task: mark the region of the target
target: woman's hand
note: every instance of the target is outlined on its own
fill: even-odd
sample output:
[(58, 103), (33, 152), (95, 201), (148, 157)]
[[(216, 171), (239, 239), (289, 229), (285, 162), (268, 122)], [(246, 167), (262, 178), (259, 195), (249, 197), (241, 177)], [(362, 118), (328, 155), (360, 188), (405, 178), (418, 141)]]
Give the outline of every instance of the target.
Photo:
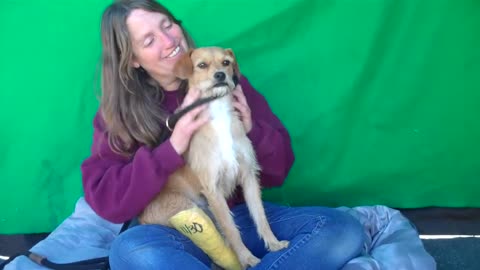
[(240, 84), (239, 83), (235, 89), (234, 89), (233, 93), (234, 97), (234, 100), (233, 104), (235, 108), (240, 114), (240, 119), (242, 122), (244, 126), (246, 133), (250, 132), (252, 128), (252, 123), (251, 112), (250, 108), (247, 103), (246, 98), (243, 92), (243, 90)]
[[(190, 111), (181, 117), (176, 124), (173, 130), (172, 134), (170, 138), (170, 142), (175, 150), (179, 155), (183, 154), (187, 149), (189, 145), (192, 135), (202, 126), (209, 121), (209, 114), (205, 111), (206, 105), (204, 104)], [(181, 107), (184, 107), (189, 105), (199, 98), (200, 94), (198, 90), (194, 89), (189, 89), (187, 94), (185, 97)]]

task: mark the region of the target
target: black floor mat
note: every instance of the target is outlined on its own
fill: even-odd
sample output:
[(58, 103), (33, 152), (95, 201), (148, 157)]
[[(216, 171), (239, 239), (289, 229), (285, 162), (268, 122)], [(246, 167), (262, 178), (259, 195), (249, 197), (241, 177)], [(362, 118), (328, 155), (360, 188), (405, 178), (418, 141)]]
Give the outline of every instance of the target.
[(43, 239), (48, 236), (48, 233), (41, 233), (39, 234), (29, 234), (7, 235), (0, 235), (0, 256), (5, 256), (9, 257), (16, 254), (27, 251), (37, 243)]
[(423, 240), (426, 249), (435, 259), (437, 263), (437, 270), (476, 270), (480, 269), (480, 264), (477, 260), (478, 252), (480, 249), (480, 238), (455, 238), (457, 239)]

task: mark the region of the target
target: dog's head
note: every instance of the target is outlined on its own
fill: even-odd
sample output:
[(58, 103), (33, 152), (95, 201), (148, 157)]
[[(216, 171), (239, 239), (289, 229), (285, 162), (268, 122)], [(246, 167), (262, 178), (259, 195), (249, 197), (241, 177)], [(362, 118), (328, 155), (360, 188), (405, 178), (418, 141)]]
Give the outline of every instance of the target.
[(183, 79), (188, 79), (190, 87), (195, 87), (199, 89), (203, 95), (220, 94), (233, 90), (238, 82), (239, 76), (238, 64), (237, 63), (233, 51), (230, 49), (225, 49), (218, 47), (201, 47), (203, 48), (191, 49), (178, 60), (174, 68), (174, 72), (177, 77)]

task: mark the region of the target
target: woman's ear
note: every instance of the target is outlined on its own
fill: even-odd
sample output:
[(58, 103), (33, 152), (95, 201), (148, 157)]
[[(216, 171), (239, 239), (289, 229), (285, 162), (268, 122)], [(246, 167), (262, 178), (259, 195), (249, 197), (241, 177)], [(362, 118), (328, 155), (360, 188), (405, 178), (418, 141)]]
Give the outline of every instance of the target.
[(176, 63), (174, 67), (173, 72), (175, 76), (181, 79), (188, 79), (193, 73), (193, 65), (192, 61), (191, 56), (193, 49), (189, 49), (186, 53), (182, 55), (178, 61)]
[(139, 62), (136, 60), (134, 56), (132, 56), (130, 63), (130, 65), (134, 68), (139, 68), (141, 67)]

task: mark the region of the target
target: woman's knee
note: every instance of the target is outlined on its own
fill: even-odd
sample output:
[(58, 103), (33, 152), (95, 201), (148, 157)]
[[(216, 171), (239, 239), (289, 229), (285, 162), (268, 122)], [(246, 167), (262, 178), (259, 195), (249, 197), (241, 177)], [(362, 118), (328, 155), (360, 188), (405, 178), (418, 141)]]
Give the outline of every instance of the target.
[(341, 269), (347, 262), (361, 254), (365, 238), (365, 234), (359, 221), (349, 214), (345, 212), (332, 208), (316, 207), (308, 207), (304, 208), (295, 208), (287, 209), (273, 226), (277, 233), (283, 234), (288, 233), (291, 237), (290, 247), (282, 256), (286, 267), (294, 268), (296, 264), (301, 263), (303, 266), (297, 269)]
[[(331, 208), (316, 207), (306, 209), (302, 212), (310, 217), (302, 230), (305, 235), (302, 239), (306, 240), (302, 252), (302, 256), (318, 263), (326, 269), (337, 269), (344, 265), (345, 263), (361, 254), (365, 240), (365, 234), (362, 226), (359, 221), (349, 214), (339, 210)], [(298, 243), (302, 246), (302, 240)]]
[(319, 245), (328, 245), (328, 253), (333, 262), (337, 258), (340, 265), (360, 255), (363, 249), (366, 237), (363, 227), (359, 221), (351, 215), (343, 211), (332, 209), (333, 212), (327, 216), (319, 216), (320, 220), (316, 228), (322, 232), (317, 232), (322, 236), (317, 239)]

